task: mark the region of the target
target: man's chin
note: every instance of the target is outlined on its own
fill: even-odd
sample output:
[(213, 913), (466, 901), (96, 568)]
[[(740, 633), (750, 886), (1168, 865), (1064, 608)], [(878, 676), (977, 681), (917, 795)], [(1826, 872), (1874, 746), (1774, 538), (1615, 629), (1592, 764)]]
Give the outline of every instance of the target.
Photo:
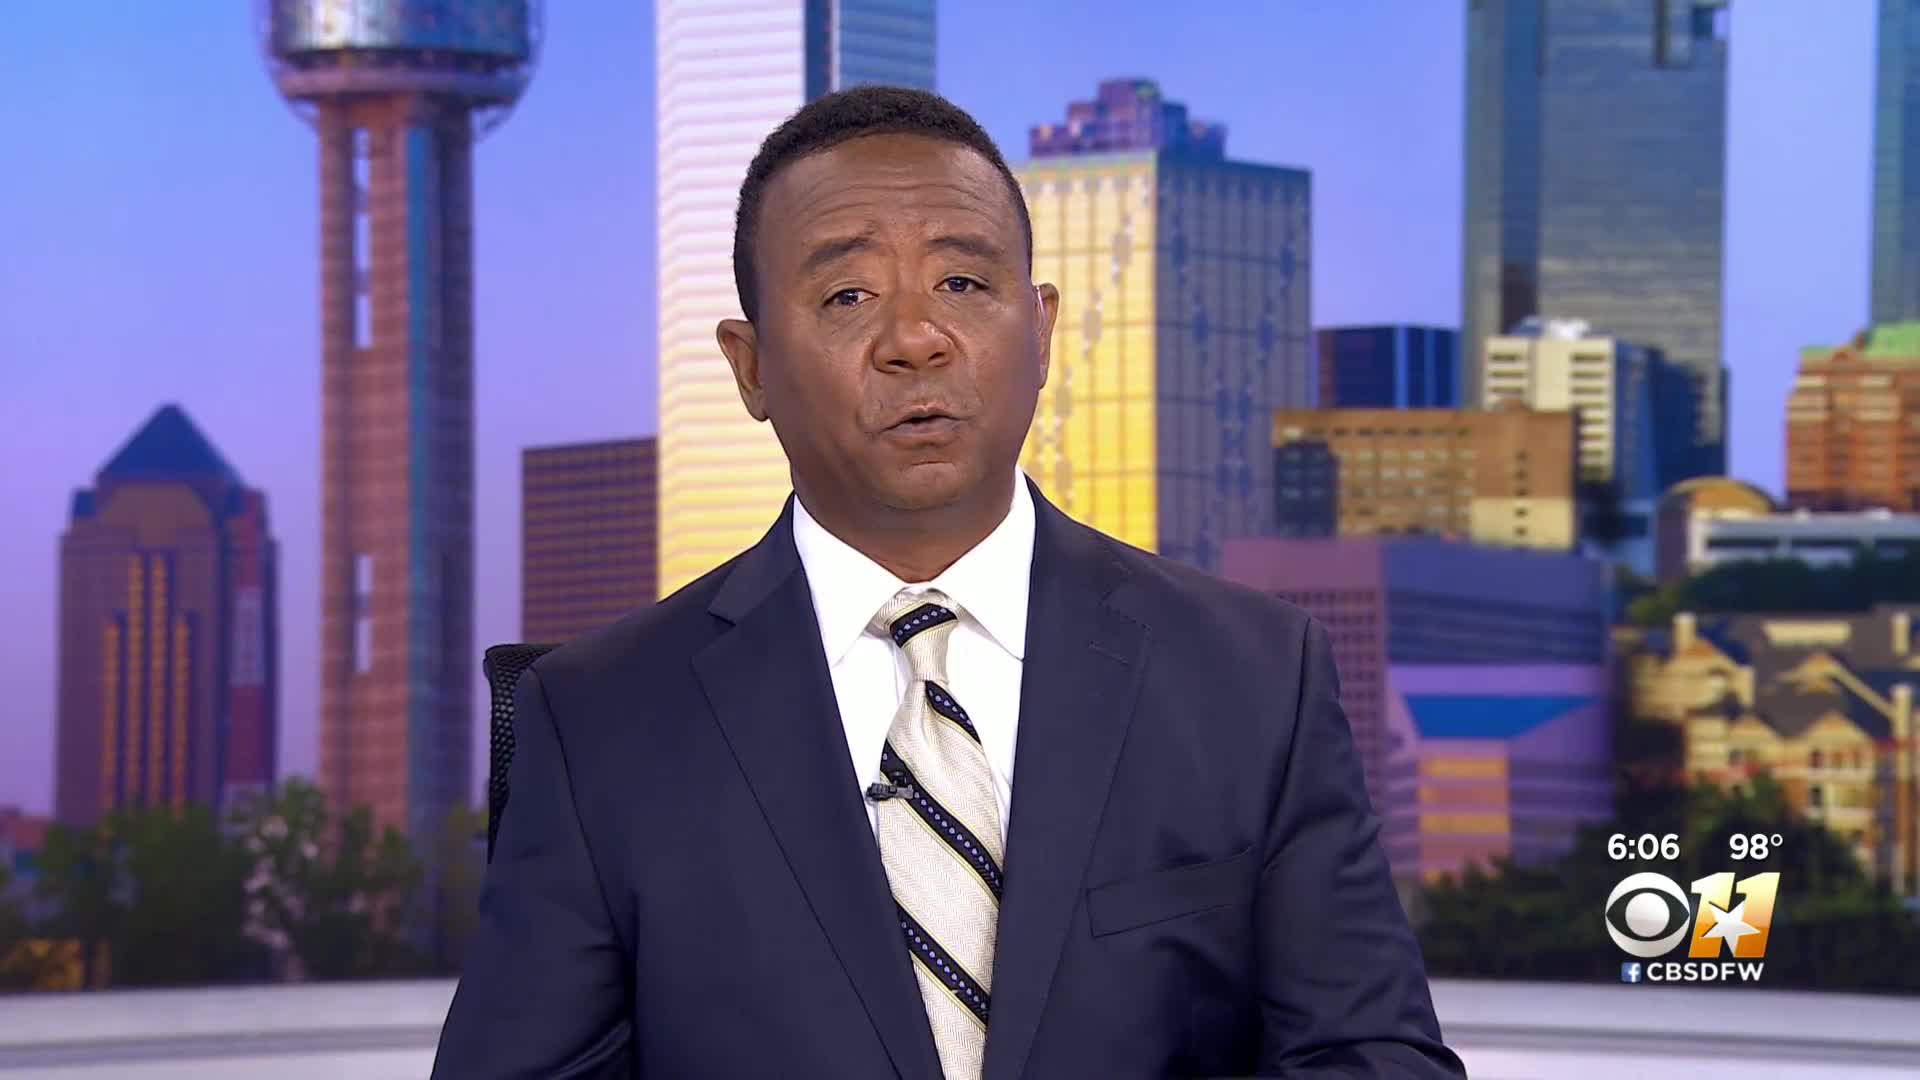
[(877, 486), (882, 501), (893, 509), (905, 512), (919, 512), (940, 510), (964, 502), (977, 485), (978, 478), (973, 470), (953, 461), (926, 461), (906, 465), (890, 472)]

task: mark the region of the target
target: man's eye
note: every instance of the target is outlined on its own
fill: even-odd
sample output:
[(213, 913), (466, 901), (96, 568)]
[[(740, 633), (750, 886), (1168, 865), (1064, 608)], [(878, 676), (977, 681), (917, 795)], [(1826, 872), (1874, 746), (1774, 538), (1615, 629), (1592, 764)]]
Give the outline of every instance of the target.
[(956, 276), (945, 279), (942, 283), (952, 291), (963, 293), (977, 291), (983, 287), (977, 282), (971, 279)]
[(863, 290), (855, 288), (841, 290), (831, 295), (827, 302), (828, 306), (834, 306), (849, 307), (857, 305), (860, 301)]

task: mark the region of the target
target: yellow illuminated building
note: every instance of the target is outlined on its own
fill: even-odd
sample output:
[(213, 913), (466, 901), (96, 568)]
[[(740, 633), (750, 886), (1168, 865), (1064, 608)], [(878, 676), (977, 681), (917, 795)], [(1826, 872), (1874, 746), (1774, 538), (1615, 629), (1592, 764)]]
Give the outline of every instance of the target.
[(1052, 343), (1052, 366), (1021, 461), (1025, 470), (1068, 515), (1131, 544), (1212, 570), (1226, 538), (1268, 532), (1273, 512), (1273, 456), (1268, 434), (1274, 408), (1307, 405), (1312, 394), (1309, 302), (1310, 180), (1304, 171), (1238, 163), (1199, 152), (1140, 151), (1043, 156), (1019, 170), (1034, 225), (1034, 280), (1057, 284), (1063, 297)]
[(1154, 239), (1157, 207), (1155, 157), (1146, 154), (1104, 159), (1065, 159), (1027, 168), (1021, 175), (1035, 229), (1034, 280), (1053, 282), (1061, 291), (1061, 310), (1056, 321), (1048, 386), (1042, 392), (1021, 465), (1065, 512), (1132, 545), (1154, 551), (1158, 543), (1156, 404)]

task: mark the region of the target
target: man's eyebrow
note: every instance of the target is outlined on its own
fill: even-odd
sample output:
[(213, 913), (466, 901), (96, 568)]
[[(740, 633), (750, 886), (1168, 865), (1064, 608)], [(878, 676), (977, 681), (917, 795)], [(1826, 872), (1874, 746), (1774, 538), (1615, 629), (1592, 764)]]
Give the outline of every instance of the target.
[[(849, 256), (873, 250), (877, 245), (871, 230), (857, 234), (830, 239), (821, 242), (809, 250), (802, 264), (802, 274), (811, 275)], [(938, 234), (927, 242), (932, 250), (956, 252), (991, 262), (1001, 261), (1004, 257), (1004, 249), (983, 235), (971, 233)]]
[(814, 246), (806, 255), (802, 268), (803, 274), (811, 274), (851, 255), (869, 250), (875, 246), (871, 231), (860, 234), (831, 239)]
[(929, 246), (936, 250), (947, 250), (969, 255), (988, 261), (994, 262), (1003, 261), (1004, 252), (1000, 245), (981, 235), (968, 233), (938, 235), (929, 242)]

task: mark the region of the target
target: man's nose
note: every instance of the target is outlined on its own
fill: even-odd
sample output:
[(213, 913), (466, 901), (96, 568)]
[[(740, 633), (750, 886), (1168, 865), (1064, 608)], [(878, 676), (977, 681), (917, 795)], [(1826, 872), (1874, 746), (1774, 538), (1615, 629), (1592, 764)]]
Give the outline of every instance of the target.
[(934, 318), (932, 298), (913, 288), (894, 289), (893, 296), (880, 300), (885, 305), (881, 333), (875, 344), (875, 365), (885, 368), (917, 368), (945, 363), (952, 354), (952, 341)]

